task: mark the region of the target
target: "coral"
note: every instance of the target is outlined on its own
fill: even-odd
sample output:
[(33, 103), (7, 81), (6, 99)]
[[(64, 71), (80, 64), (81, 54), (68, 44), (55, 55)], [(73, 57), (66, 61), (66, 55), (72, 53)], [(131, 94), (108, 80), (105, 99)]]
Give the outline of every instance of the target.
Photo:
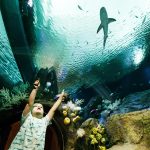
[(106, 140), (104, 136), (104, 130), (105, 130), (103, 126), (99, 124), (98, 125), (91, 128), (89, 133), (90, 135), (89, 134), (89, 139), (88, 139), (90, 142), (90, 144), (95, 145), (95, 143), (97, 147), (101, 146), (106, 147), (104, 146), (106, 141)]
[(81, 109), (81, 107), (80, 107), (75, 103), (71, 100), (66, 103), (62, 104), (62, 112), (64, 119), (64, 125), (68, 126), (69, 129), (67, 129), (71, 131), (75, 129), (75, 125), (77, 129), (77, 126), (80, 119), (80, 116), (78, 114)]
[[(82, 149), (92, 150), (96, 150), (98, 149), (102, 150), (106, 150), (106, 145), (105, 147), (107, 137), (106, 136), (105, 129), (103, 125), (99, 124), (97, 119), (91, 118), (88, 119), (84, 122), (82, 124), (78, 130), (77, 131), (77, 138), (80, 138), (76, 141), (76, 145), (77, 145), (81, 142), (79, 141), (84, 141), (84, 143), (82, 145)], [(79, 147), (78, 145), (77, 147)]]
[(63, 104), (62, 107), (64, 109), (68, 108), (70, 111), (77, 111), (81, 110), (81, 107), (77, 106), (77, 104), (72, 102), (71, 100), (66, 103), (68, 104)]
[[(100, 123), (104, 123), (107, 117), (116, 112), (116, 109), (117, 111), (121, 102), (121, 99), (117, 99), (113, 102), (107, 99), (103, 99), (103, 100), (98, 97), (95, 98), (94, 96), (83, 109), (82, 107), (82, 110), (80, 111), (80, 115), (82, 115), (84, 121), (85, 120), (88, 118), (96, 118), (102, 120), (100, 119), (105, 120)], [(86, 112), (88, 111), (89, 113)]]
[(103, 108), (109, 110), (107, 109), (112, 110), (116, 110), (120, 104), (121, 99), (120, 101), (120, 99), (116, 99), (113, 103), (111, 101), (107, 100), (103, 100), (102, 102)]
[(78, 114), (81, 109), (81, 107), (76, 104), (78, 103), (75, 103), (71, 100), (69, 101), (68, 102), (63, 104), (62, 107), (62, 112), (64, 119), (64, 124), (66, 127), (66, 132), (67, 136), (65, 148), (66, 150), (70, 150), (73, 149), (75, 141), (77, 140), (77, 137), (81, 137), (85, 135), (84, 130), (78, 130), (78, 133), (76, 133), (78, 128), (80, 117)]
[(83, 138), (81, 137), (85, 136), (85, 130), (81, 128), (80, 127), (77, 131), (77, 138)]
[(69, 125), (71, 121), (69, 117), (65, 117), (64, 119), (64, 123), (65, 125)]
[(75, 102), (75, 104), (79, 106), (83, 104), (84, 100), (85, 99), (76, 99)]

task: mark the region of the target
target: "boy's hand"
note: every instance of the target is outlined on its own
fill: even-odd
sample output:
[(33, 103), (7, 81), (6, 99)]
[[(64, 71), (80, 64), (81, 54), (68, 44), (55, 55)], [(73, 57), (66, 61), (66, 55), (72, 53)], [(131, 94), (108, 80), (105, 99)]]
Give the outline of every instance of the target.
[(34, 83), (34, 88), (37, 89), (40, 87), (40, 81), (38, 80), (37, 79)]
[(62, 97), (62, 101), (66, 100), (64, 99), (69, 95), (63, 91), (65, 90), (62, 90), (61, 94), (56, 95), (59, 97)]

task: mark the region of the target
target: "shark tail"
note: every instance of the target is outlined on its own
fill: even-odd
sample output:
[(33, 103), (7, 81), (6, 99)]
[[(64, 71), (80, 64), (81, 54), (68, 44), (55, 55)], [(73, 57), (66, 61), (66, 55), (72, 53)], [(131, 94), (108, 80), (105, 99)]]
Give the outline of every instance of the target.
[(97, 30), (97, 34), (102, 28), (102, 25), (100, 24)]
[(105, 48), (106, 42), (108, 36), (104, 36), (103, 47), (104, 48)]

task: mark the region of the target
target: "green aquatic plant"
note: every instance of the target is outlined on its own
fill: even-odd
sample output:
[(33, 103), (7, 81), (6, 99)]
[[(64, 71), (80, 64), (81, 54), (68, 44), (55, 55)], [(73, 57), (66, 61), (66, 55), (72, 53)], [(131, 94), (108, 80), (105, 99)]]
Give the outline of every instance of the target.
[(12, 93), (11, 104), (15, 105), (19, 105), (23, 100), (24, 102), (28, 95), (27, 93), (26, 93), (21, 93), (17, 95), (13, 94)]
[(11, 92), (12, 101), (11, 99), (12, 103), (13, 104), (18, 105), (28, 97), (28, 92), (29, 84), (27, 83), (23, 84), (23, 83), (19, 85), (14, 87)]
[(29, 83), (22, 83), (17, 86), (13, 87), (12, 91), (10, 91), (16, 95), (24, 96), (21, 94), (26, 94), (29, 87)]
[(18, 105), (22, 102), (27, 100), (26, 99), (28, 95), (29, 84), (27, 83), (24, 84), (23, 82), (22, 84), (18, 85), (12, 88), (14, 89), (10, 90), (6, 88), (1, 89), (0, 92), (0, 108), (6, 109), (4, 108), (8, 107), (13, 107), (14, 105)]
[(7, 89), (3, 87), (0, 91), (0, 107), (2, 107), (9, 104), (11, 101), (10, 91)]

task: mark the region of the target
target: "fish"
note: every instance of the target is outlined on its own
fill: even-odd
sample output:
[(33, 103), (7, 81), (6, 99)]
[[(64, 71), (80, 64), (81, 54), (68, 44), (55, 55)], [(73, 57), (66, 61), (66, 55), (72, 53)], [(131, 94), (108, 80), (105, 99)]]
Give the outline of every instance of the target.
[(98, 28), (97, 31), (97, 35), (99, 31), (103, 28), (104, 37), (103, 46), (104, 47), (105, 47), (106, 41), (108, 37), (108, 24), (113, 22), (117, 20), (113, 18), (108, 18), (107, 12), (105, 7), (101, 7), (100, 12), (100, 19), (101, 23)]
[(79, 4), (78, 7), (80, 10), (83, 10), (81, 6)]
[(146, 16), (145, 16), (142, 22), (142, 24), (145, 22), (146, 18)]

